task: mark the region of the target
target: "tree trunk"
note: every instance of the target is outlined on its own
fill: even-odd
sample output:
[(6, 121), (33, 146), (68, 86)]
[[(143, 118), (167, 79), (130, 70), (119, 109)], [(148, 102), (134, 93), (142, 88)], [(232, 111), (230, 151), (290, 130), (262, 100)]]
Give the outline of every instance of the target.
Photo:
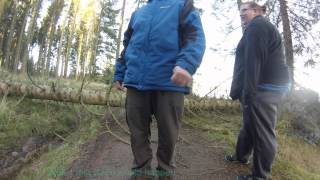
[(88, 55), (90, 51), (91, 47), (90, 43), (91, 44), (90, 40), (89, 40), (92, 34), (92, 32), (90, 32), (90, 28), (88, 31), (88, 28), (86, 33), (85, 31), (84, 45), (83, 45), (85, 50), (82, 53), (82, 57), (83, 57), (81, 61), (81, 71), (80, 76), (85, 76), (87, 72), (86, 71), (86, 70), (88, 66), (88, 58), (87, 60), (88, 56)]
[(14, 34), (14, 30), (16, 22), (17, 17), (16, 12), (16, 1), (12, 1), (13, 4), (12, 4), (11, 8), (13, 8), (12, 11), (12, 16), (13, 16), (11, 21), (9, 33), (7, 40), (5, 44), (5, 49), (4, 53), (5, 57), (4, 60), (6, 69), (9, 70), (11, 69), (11, 61), (10, 63), (12, 48), (11, 50), (12, 41)]
[[(67, 88), (61, 89), (55, 89), (54, 85), (50, 86), (40, 86), (38, 87), (30, 85), (25, 84), (8, 82), (4, 82), (0, 81), (0, 94), (3, 95), (24, 96), (28, 98), (35, 99), (51, 100), (56, 101), (68, 102), (77, 103), (81, 103), (95, 105), (106, 105), (107, 103), (106, 92), (102, 91), (99, 92), (95, 91), (91, 91), (83, 90), (80, 94), (79, 91), (80, 90)], [(121, 97), (119, 94), (111, 96), (109, 101), (111, 106), (119, 106)]]
[(37, 71), (38, 73), (42, 73), (44, 71), (45, 67), (44, 55), (46, 39), (46, 37), (43, 37), (43, 38), (40, 43), (39, 52), (37, 64)]
[(76, 79), (80, 79), (81, 71), (82, 68), (81, 67), (82, 54), (83, 38), (83, 33), (81, 33), (79, 39), (79, 44), (77, 50), (77, 54), (76, 69)]
[[(0, 33), (0, 68), (4, 67), (3, 66), (3, 61), (4, 63), (2, 48), (3, 44), (1, 43), (3, 43), (4, 33), (6, 31)], [(6, 9), (7, 4), (8, 0), (0, 0), (0, 22), (2, 18), (4, 13), (4, 9)]]
[[(62, 25), (61, 26), (61, 31), (59, 43), (57, 59), (57, 64), (55, 69), (55, 73), (56, 77), (62, 76), (63, 68), (63, 64), (62, 64), (64, 60), (65, 56), (62, 55), (63, 49), (65, 49), (65, 43), (63, 43), (64, 41), (66, 29), (67, 22), (67, 18), (66, 17)], [(70, 2), (68, 9), (67, 14), (71, 12), (70, 11), (71, 4)]]
[(30, 22), (28, 28), (26, 42), (26, 47), (24, 50), (22, 60), (22, 67), (21, 71), (24, 73), (27, 72), (27, 66), (29, 58), (29, 53), (31, 50), (31, 42), (33, 38), (34, 34), (34, 27), (37, 19), (39, 15), (39, 11), (41, 6), (42, 0), (35, 0), (32, 9), (32, 18), (31, 16)]
[(63, 26), (65, 25), (63, 24), (60, 30), (61, 31), (60, 36), (57, 55), (57, 63), (55, 69), (55, 76), (58, 77), (59, 77), (59, 69), (61, 65), (61, 55), (63, 44), (64, 33), (65, 31)]
[(68, 64), (71, 52), (72, 41), (73, 39), (73, 35), (75, 32), (76, 23), (76, 19), (78, 12), (79, 6), (79, 2), (74, 2), (76, 3), (78, 3), (74, 5), (76, 6), (73, 12), (71, 11), (73, 10), (68, 11), (71, 13), (75, 13), (74, 14), (71, 21), (69, 22), (68, 26), (69, 30), (67, 43), (65, 56), (64, 61), (63, 75), (65, 79), (67, 76), (68, 68)]
[(92, 46), (93, 42), (89, 42), (89, 46), (87, 52), (85, 61), (84, 66), (84, 71), (83, 73), (84, 75), (89, 74), (90, 76), (90, 71), (92, 63), (91, 62), (92, 59), (91, 59), (93, 48)]
[[(84, 90), (79, 93), (79, 90), (75, 89), (66, 88), (62, 89), (55, 89), (53, 85), (51, 87), (47, 86), (41, 86), (37, 87), (30, 85), (23, 84), (19, 83), (5, 82), (0, 81), (0, 95), (23, 96), (27, 98), (35, 99), (50, 100), (63, 102), (80, 103), (92, 105), (106, 105), (108, 101), (110, 106), (117, 107), (124, 106), (125, 97), (125, 93), (120, 93), (118, 91), (111, 93), (108, 100), (106, 91), (92, 91)], [(234, 111), (240, 111), (238, 102), (232, 101), (228, 101), (224, 100), (220, 101), (216, 99), (210, 100), (205, 99), (201, 100), (194, 100), (185, 98), (184, 106), (187, 110), (198, 111), (215, 111), (218, 109), (231, 109)]]
[(9, 0), (1, 0), (0, 3), (0, 19), (1, 19), (5, 8), (6, 4), (8, 1)]
[(122, 30), (124, 21), (124, 17), (126, 2), (126, 0), (123, 0), (123, 2), (121, 12), (121, 16), (119, 29), (117, 39), (117, 46), (116, 55), (116, 59), (118, 59), (120, 54), (121, 39), (122, 35)]
[(18, 41), (15, 53), (14, 66), (13, 66), (15, 74), (16, 73), (18, 72), (18, 68), (19, 62), (21, 58), (21, 51), (22, 45), (22, 41), (24, 37), (24, 32), (28, 17), (28, 16), (30, 9), (30, 5), (27, 5), (24, 15), (24, 18), (22, 26), (20, 30)]
[(288, 13), (288, 9), (286, 0), (279, 0), (280, 6), (280, 11), (283, 27), (283, 31), (284, 41), (286, 60), (290, 70), (291, 80), (292, 85), (294, 82), (294, 61), (293, 50), (292, 35)]
[(95, 33), (93, 47), (92, 54), (93, 52), (91, 59), (92, 66), (91, 67), (90, 74), (95, 74), (96, 72), (96, 59), (97, 53), (99, 42), (99, 36), (101, 32), (101, 25), (100, 25), (103, 14), (104, 9), (102, 9), (106, 7), (103, 7), (101, 10), (99, 17), (97, 20), (96, 24), (95, 25), (95, 30), (94, 35)]
[(54, 5), (54, 9), (53, 11), (51, 20), (48, 40), (49, 40), (47, 47), (46, 54), (46, 72), (48, 76), (50, 73), (51, 55), (51, 51), (54, 35), (56, 31), (56, 25), (61, 13), (61, 12), (64, 2), (63, 0), (56, 0)]

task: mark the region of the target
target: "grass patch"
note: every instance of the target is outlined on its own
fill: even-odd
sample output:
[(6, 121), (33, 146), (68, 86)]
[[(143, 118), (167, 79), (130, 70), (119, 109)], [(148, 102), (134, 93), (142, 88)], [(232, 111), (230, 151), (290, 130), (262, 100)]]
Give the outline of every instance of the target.
[[(25, 99), (20, 102), (15, 98), (11, 98), (3, 97), (0, 106), (0, 149), (6, 150), (17, 149), (21, 148), (21, 144), (16, 142), (25, 140), (25, 138), (35, 136), (50, 137), (54, 137), (56, 133), (64, 135), (73, 131), (83, 123), (95, 117), (83, 109), (82, 105), (77, 105), (48, 101), (44, 101)], [(103, 112), (101, 108), (99, 110)]]
[(17, 180), (31, 180), (52, 179), (67, 175), (66, 172), (71, 163), (76, 159), (80, 157), (81, 145), (93, 139), (97, 136), (100, 129), (102, 128), (101, 123), (97, 120), (93, 120), (87, 124), (83, 124), (81, 128), (67, 137), (65, 142), (61, 146), (55, 147), (50, 148), (49, 152), (40, 157), (40, 158), (27, 167), (21, 170), (18, 176), (17, 175)]
[(205, 132), (206, 138), (212, 141), (214, 141), (220, 143), (227, 144), (230, 149), (235, 146), (235, 140), (238, 134), (238, 132), (241, 126), (241, 115), (239, 114), (232, 114), (234, 113), (227, 114), (221, 113), (217, 111), (207, 114), (203, 113), (201, 116), (193, 114), (192, 116), (185, 116), (183, 122), (184, 123), (198, 129), (200, 129)]
[(88, 106), (84, 107), (83, 105), (67, 103), (63, 103), (48, 101), (32, 100), (28, 99), (3, 96), (0, 102), (0, 153), (1, 151), (0, 157), (5, 159), (6, 153), (14, 151), (21, 152), (23, 146), (26, 140), (30, 137), (35, 137), (40, 136), (49, 141), (58, 138), (58, 136), (62, 137), (65, 141), (62, 145), (51, 145), (48, 152), (30, 165), (27, 165), (20, 173), (17, 179), (50, 179), (62, 173), (61, 169), (68, 167), (73, 160), (79, 157), (80, 149), (81, 145), (96, 137), (101, 128), (101, 117), (93, 114), (87, 111), (88, 110), (102, 114), (105, 112), (106, 107), (102, 106)]
[[(7, 70), (0, 69), (0, 79), (10, 82), (21, 83), (37, 85), (56, 86), (54, 87), (58, 89), (61, 88), (69, 88), (71, 87), (75, 89), (80, 89), (82, 84), (83, 79), (75, 80), (77, 79), (63, 78), (62, 77), (56, 78), (44, 75), (38, 75), (30, 76), (30, 77), (26, 74), (21, 73), (19, 74), (15, 74), (5, 71)], [(97, 81), (96, 80), (89, 77), (86, 77), (84, 84), (84, 89), (96, 90), (97, 91), (106, 91), (106, 90), (108, 86), (106, 81), (101, 81), (103, 80)]]
[[(305, 179), (315, 180), (320, 179), (320, 147), (309, 144), (295, 136), (292, 136), (290, 121), (292, 116), (287, 112), (283, 112), (278, 121), (277, 126), (278, 151), (272, 170), (272, 178), (278, 180), (307, 180)], [(225, 149), (226, 153), (233, 153), (235, 147), (236, 139), (242, 124), (242, 114), (228, 113), (221, 114), (218, 112), (211, 112), (213, 113), (197, 115), (193, 114), (185, 117), (183, 122), (188, 125), (200, 129), (205, 132), (205, 137), (209, 140), (226, 144), (227, 146)]]
[(299, 139), (282, 134), (278, 136), (278, 143), (279, 145), (277, 157), (273, 167), (273, 177), (276, 179), (316, 179), (320, 179), (320, 147), (312, 145), (306, 143), (300, 139)]

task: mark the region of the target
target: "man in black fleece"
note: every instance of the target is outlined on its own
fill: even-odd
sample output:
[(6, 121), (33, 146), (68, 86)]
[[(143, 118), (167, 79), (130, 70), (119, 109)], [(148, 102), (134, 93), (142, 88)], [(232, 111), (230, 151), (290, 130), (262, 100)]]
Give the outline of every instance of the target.
[(237, 47), (233, 78), (230, 95), (233, 100), (239, 99), (241, 103), (243, 112), (243, 124), (238, 137), (235, 154), (224, 156), (227, 161), (249, 164), (249, 157), (253, 150), (253, 155), (252, 174), (243, 176), (237, 176), (237, 179), (266, 179), (270, 176), (271, 166), (275, 156), (277, 143), (276, 144), (275, 128), (278, 107), (285, 93), (289, 88), (289, 77), (288, 66), (286, 65), (281, 37), (277, 29), (267, 19), (262, 16), (266, 10), (266, 6), (261, 6), (253, 2), (245, 2), (240, 7), (240, 15), (242, 23), (244, 27), (244, 33)]

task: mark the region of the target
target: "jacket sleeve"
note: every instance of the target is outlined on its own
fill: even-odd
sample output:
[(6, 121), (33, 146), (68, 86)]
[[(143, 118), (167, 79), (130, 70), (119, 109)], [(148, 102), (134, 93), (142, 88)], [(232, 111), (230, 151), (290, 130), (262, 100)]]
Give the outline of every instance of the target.
[(196, 70), (199, 66), (202, 60), (203, 55), (205, 50), (205, 37), (201, 21), (199, 14), (196, 10), (192, 10), (186, 17), (184, 21), (184, 27), (181, 32), (178, 32), (184, 34), (182, 37), (184, 43), (180, 46), (180, 51), (177, 56), (176, 61), (176, 66), (179, 66), (186, 70), (192, 75), (196, 72)]
[(233, 77), (231, 87), (230, 94), (230, 98), (231, 96), (232, 100), (236, 100), (241, 98), (241, 96), (243, 88), (243, 71), (244, 69), (243, 64), (240, 58), (238, 57), (236, 57), (234, 67)]
[(133, 13), (130, 20), (128, 27), (124, 34), (123, 47), (124, 45), (124, 47), (121, 53), (119, 58), (116, 61), (115, 65), (115, 69), (113, 81), (123, 81), (125, 75), (126, 67), (126, 62), (124, 55), (125, 57), (125, 52), (130, 40), (131, 36), (133, 32), (132, 26), (132, 21), (134, 17), (134, 13)]
[(267, 35), (265, 28), (264, 30), (260, 23), (260, 25), (252, 26), (248, 27), (245, 31), (245, 38), (244, 61), (244, 88), (243, 86), (244, 94), (244, 101), (246, 102), (250, 102), (255, 96), (257, 89), (257, 85), (258, 85), (262, 70), (262, 66), (264, 62), (266, 59), (268, 46), (267, 43), (267, 39), (268, 33)]

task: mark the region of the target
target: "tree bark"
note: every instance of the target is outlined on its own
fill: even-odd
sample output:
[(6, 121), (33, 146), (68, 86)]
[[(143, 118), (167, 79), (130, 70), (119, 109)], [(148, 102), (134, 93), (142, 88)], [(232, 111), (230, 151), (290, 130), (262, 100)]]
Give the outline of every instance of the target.
[(123, 2), (121, 10), (121, 16), (119, 29), (117, 39), (117, 44), (116, 59), (118, 59), (119, 58), (120, 52), (121, 41), (122, 31), (124, 20), (124, 16), (126, 4), (126, 0), (123, 0)]
[[(51, 87), (47, 86), (42, 86), (36, 87), (36, 86), (19, 83), (6, 82), (0, 81), (0, 95), (22, 96), (33, 99), (50, 100), (62, 102), (79, 103), (91, 105), (107, 105), (107, 102), (110, 106), (117, 107), (124, 106), (125, 97), (125, 93), (119, 93), (119, 91), (111, 93), (108, 100), (106, 91), (95, 91), (83, 90), (80, 94), (78, 89), (65, 88), (61, 89), (56, 89), (53, 84)], [(187, 111), (191, 110), (195, 112), (207, 111), (224, 110), (228, 109), (234, 112), (239, 112), (239, 103), (235, 101), (231, 101), (214, 99), (210, 100), (211, 99), (195, 100), (186, 98), (184, 105)]]
[[(8, 82), (4, 82), (0, 81), (0, 94), (4, 95), (20, 96), (24, 96), (28, 98), (35, 99), (49, 100), (66, 102), (77, 103), (81, 103), (93, 105), (107, 105), (107, 99), (106, 92), (100, 91), (101, 92), (84, 90), (79, 93), (79, 90), (75, 89), (68, 88), (60, 89), (55, 89), (54, 85), (50, 86), (40, 86), (38, 87), (30, 85), (25, 84)], [(120, 101), (120, 94), (111, 96), (109, 102), (111, 106), (120, 106), (121, 102)]]
[(43, 40), (42, 38), (39, 44), (39, 49), (38, 58), (37, 65), (36, 69), (38, 73), (40, 73), (44, 71), (45, 69), (45, 65), (44, 56), (43, 58), (46, 46), (45, 45), (46, 41), (46, 37), (44, 35)]
[(63, 8), (64, 1), (62, 0), (56, 0), (54, 6), (53, 6), (54, 8), (50, 22), (49, 35), (48, 40), (49, 40), (46, 51), (46, 61), (45, 59), (46, 64), (46, 68), (45, 72), (46, 72), (48, 76), (50, 72), (51, 56), (51, 51), (54, 35), (56, 31), (56, 25), (59, 18), (62, 10)]
[(31, 42), (34, 35), (34, 27), (37, 19), (39, 15), (39, 11), (41, 6), (42, 0), (35, 0), (33, 4), (32, 10), (32, 14), (28, 28), (27, 34), (26, 47), (24, 50), (22, 60), (22, 67), (21, 71), (24, 73), (25, 72), (27, 72), (27, 66), (29, 58), (29, 53), (31, 50)]
[(101, 32), (101, 20), (103, 17), (103, 12), (105, 7), (102, 7), (101, 12), (100, 10), (100, 14), (97, 20), (96, 20), (97, 22), (95, 23), (94, 36), (94, 40), (92, 53), (91, 60), (91, 65), (90, 74), (95, 74), (96, 72), (96, 62), (97, 52), (99, 44), (99, 36)]
[(13, 4), (12, 4), (11, 8), (13, 8), (12, 11), (12, 16), (13, 16), (11, 21), (9, 33), (7, 40), (5, 44), (5, 49), (4, 53), (5, 57), (4, 60), (6, 69), (9, 70), (10, 70), (11, 63), (10, 61), (11, 51), (11, 47), (12, 41), (14, 34), (14, 29), (16, 22), (17, 17), (16, 12), (16, 1), (12, 1)]
[(18, 41), (15, 53), (14, 64), (13, 69), (16, 74), (18, 72), (18, 68), (19, 62), (21, 58), (21, 51), (22, 45), (22, 41), (24, 37), (24, 32), (27, 22), (28, 16), (30, 9), (30, 5), (27, 5), (27, 6), (24, 13), (24, 18), (22, 26), (20, 30), (19, 35)]
[(69, 13), (73, 13), (72, 19), (69, 21), (68, 28), (67, 42), (66, 51), (64, 59), (63, 77), (66, 78), (67, 78), (68, 66), (69, 58), (70, 58), (72, 42), (73, 38), (73, 34), (75, 33), (76, 23), (76, 18), (78, 13), (79, 7), (79, 2), (74, 1), (75, 5), (74, 3), (75, 8), (70, 10)]
[(0, 3), (0, 19), (1, 19), (5, 8), (6, 4), (8, 1), (9, 0), (1, 0)]
[[(4, 63), (2, 48), (3, 44), (4, 36), (5, 31), (4, 31), (0, 33), (0, 68), (4, 67), (3, 66), (3, 61)], [(8, 2), (8, 1), (9, 0), (0, 0), (0, 20), (2, 19), (4, 12), (4, 8), (5, 10)]]
[(58, 77), (59, 77), (59, 71), (61, 64), (62, 60), (61, 59), (61, 54), (63, 45), (63, 41), (65, 29), (64, 30), (65, 26), (64, 28), (65, 22), (61, 27), (59, 31), (60, 31), (59, 45), (57, 55), (57, 63), (55, 69), (55, 76)]
[(291, 83), (294, 83), (294, 61), (293, 48), (292, 37), (292, 33), (290, 25), (290, 22), (288, 14), (288, 9), (286, 0), (279, 0), (280, 6), (280, 11), (283, 27), (284, 44), (285, 48), (286, 61), (289, 67), (291, 78)]
[(81, 33), (79, 38), (79, 42), (77, 50), (77, 54), (76, 69), (76, 78), (77, 80), (80, 79), (81, 73), (81, 68), (82, 70), (81, 66), (82, 60), (81, 62), (82, 58), (82, 53), (83, 39), (83, 35), (84, 37), (83, 33)]

